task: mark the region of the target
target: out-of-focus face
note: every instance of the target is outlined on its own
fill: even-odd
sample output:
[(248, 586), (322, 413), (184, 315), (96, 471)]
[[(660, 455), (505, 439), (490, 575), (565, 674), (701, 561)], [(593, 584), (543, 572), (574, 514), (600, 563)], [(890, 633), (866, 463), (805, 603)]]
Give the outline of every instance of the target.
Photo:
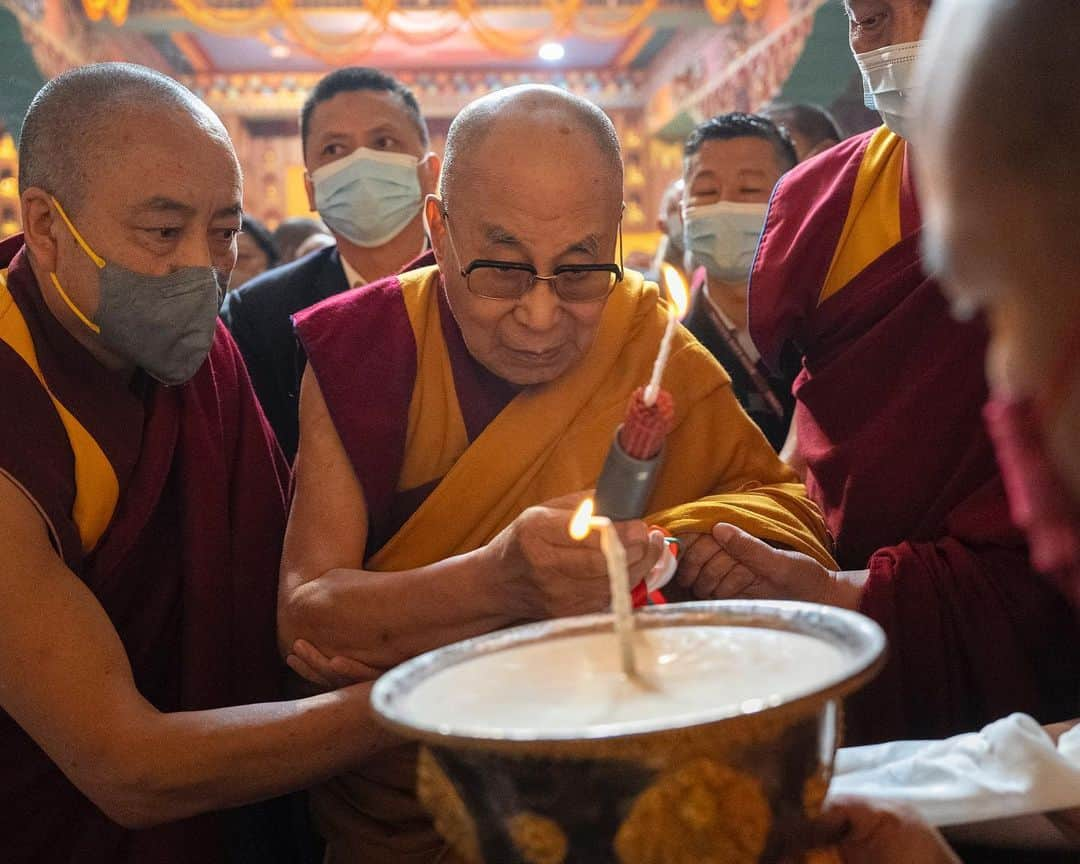
[(566, 303), (558, 297), (549, 282), (539, 281), (519, 300), (492, 300), (471, 293), (461, 271), (477, 258), (531, 264), (540, 275), (551, 275), (559, 265), (618, 263), (615, 256), (621, 211), (621, 184), (597, 148), (589, 145), (588, 134), (561, 118), (523, 117), (519, 122), (501, 121), (483, 138), (444, 201), (449, 217), (444, 219), (437, 200), (429, 197), (426, 207), (436, 257), (445, 283), (448, 300), (471, 354), (490, 371), (515, 385), (526, 386), (554, 381), (576, 365), (592, 346), (607, 299), (585, 303)]
[(249, 234), (241, 233), (237, 240), (237, 258), (230, 284), (230, 290), (234, 290), (267, 270), (269, 266), (269, 258), (266, 253)]
[[(402, 154), (423, 160), (426, 154), (422, 137), (400, 96), (387, 91), (360, 90), (340, 93), (315, 106), (311, 114), (304, 156), (307, 173), (306, 182), (311, 209), (315, 210), (314, 186), (310, 177), (316, 170), (346, 157), (359, 148)], [(421, 188), (426, 192), (432, 191), (436, 179), (433, 175), (432, 159), (419, 165)]]
[(860, 54), (894, 45), (920, 41), (930, 6), (929, 0), (844, 0), (849, 19), (849, 40), (853, 54)]
[(783, 172), (777, 160), (773, 145), (764, 139), (755, 137), (741, 137), (724, 140), (707, 140), (693, 156), (686, 159), (684, 174), (686, 203), (688, 207), (708, 206), (722, 201), (742, 203), (768, 203), (772, 191)]
[[(85, 159), (88, 189), (81, 205), (67, 212), (84, 239), (98, 256), (138, 273), (160, 276), (188, 267), (214, 267), (224, 275), (233, 270), (237, 253), (237, 237), (241, 224), (241, 173), (229, 139), (210, 134), (189, 115), (176, 109), (145, 107), (120, 112), (100, 132)], [(79, 246), (55, 210), (46, 191), (31, 188), (23, 194), (24, 221), (48, 228), (40, 233), (29, 227), (26, 235), (37, 266), (55, 274), (72, 301), (92, 320), (100, 306), (99, 269)], [(81, 342), (108, 363), (110, 352), (53, 292), (45, 291), (46, 300), (59, 321)]]
[(924, 253), (928, 270), (938, 275), (956, 315), (961, 318), (983, 311), (991, 333), (986, 363), (989, 385), (996, 395), (1012, 399), (1039, 398), (1055, 387), (1065, 394), (1044, 430), (1052, 457), (1077, 501), (1080, 496), (1080, 368), (1062, 369), (1063, 352), (1080, 324), (1080, 246), (1063, 240), (1063, 231), (1076, 235), (1072, 225), (1063, 225), (1052, 215), (1061, 210), (1061, 185), (1040, 189), (1031, 178), (1010, 175), (1002, 165), (988, 171), (990, 157), (984, 143), (994, 131), (964, 110), (963, 57), (954, 57), (950, 47), (932, 43), (926, 58), (939, 84), (927, 97), (918, 130), (920, 157), (916, 162), (924, 221)]

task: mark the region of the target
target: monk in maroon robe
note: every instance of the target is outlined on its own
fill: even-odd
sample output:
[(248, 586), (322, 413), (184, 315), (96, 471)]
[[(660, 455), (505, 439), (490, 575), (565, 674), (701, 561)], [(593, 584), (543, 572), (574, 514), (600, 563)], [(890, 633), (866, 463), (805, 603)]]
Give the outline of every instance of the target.
[(47, 84), (30, 107), (20, 141), (20, 184), (25, 233), (0, 243), (0, 679), (0, 860), (15, 862), (213, 864), (223, 860), (235, 826), (221, 811), (309, 785), (352, 764), (376, 739), (365, 734), (366, 686), (298, 702), (277, 702), (282, 666), (275, 650), (276, 577), (285, 523), (286, 466), (257, 404), (237, 348), (216, 319), (221, 290), (235, 261), (241, 197), (239, 168), (226, 131), (206, 106), (172, 80), (140, 67), (106, 63), (72, 71)]
[[(903, 138), (886, 126), (832, 148), (784, 176), (774, 193), (750, 281), (750, 332), (766, 363), (776, 369), (785, 351), (797, 351), (804, 368), (794, 384), (796, 453), (809, 489), (835, 538), (840, 573), (829, 573), (806, 557), (775, 550), (723, 525), (716, 529), (711, 547), (691, 550), (683, 560), (683, 580), (700, 596), (792, 597), (818, 600), (860, 610), (883, 625), (890, 641), (890, 661), (878, 680), (851, 701), (848, 743), (936, 737), (974, 729), (1016, 710), (1050, 723), (1075, 713), (1080, 661), (1075, 623), (1062, 595), (1032, 570), (1023, 533), (1011, 522), (1005, 492), (981, 414), (987, 391), (982, 367), (987, 337), (983, 321), (958, 322), (951, 317), (938, 285), (924, 270), (920, 256), (921, 218), (912, 182), (911, 151)], [(867, 3), (849, 2), (853, 47), (860, 59), (873, 50), (918, 40), (928, 4), (907, 0)], [(882, 100), (886, 121), (903, 128), (904, 105)], [(887, 79), (906, 74), (898, 61)]]

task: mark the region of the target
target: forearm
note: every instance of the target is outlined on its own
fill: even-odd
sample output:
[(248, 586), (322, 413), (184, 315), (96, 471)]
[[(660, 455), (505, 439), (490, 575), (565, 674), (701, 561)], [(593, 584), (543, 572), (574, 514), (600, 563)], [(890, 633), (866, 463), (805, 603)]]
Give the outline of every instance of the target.
[(530, 617), (511, 576), (501, 571), (492, 556), (482, 549), (409, 571), (387, 572), (336, 569), (301, 584), (284, 598), (279, 614), (279, 636), (286, 651), (296, 638), (306, 639), (327, 654), (342, 654), (379, 669), (386, 669), (428, 650), (503, 627)]
[(103, 777), (95, 784), (96, 798), (113, 819), (135, 828), (172, 821), (202, 812), (238, 806), (313, 785), (336, 774), (395, 741), (373, 719), (368, 701), (370, 685), (357, 686), (296, 701), (241, 706), (205, 711), (164, 714), (153, 712), (133, 735), (115, 737), (116, 752), (101, 762)]

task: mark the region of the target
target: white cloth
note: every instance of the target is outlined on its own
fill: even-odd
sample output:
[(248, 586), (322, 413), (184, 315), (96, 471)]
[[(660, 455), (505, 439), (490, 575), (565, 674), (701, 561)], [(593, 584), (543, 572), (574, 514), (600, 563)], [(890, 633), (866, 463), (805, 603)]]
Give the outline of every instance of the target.
[(1080, 725), (1061, 736), (1057, 746), (1033, 718), (1015, 713), (984, 728), (981, 732), (967, 734), (941, 741), (903, 741), (839, 750), (829, 796), (851, 796), (911, 806), (929, 823), (942, 827), (1070, 808), (1080, 806)]

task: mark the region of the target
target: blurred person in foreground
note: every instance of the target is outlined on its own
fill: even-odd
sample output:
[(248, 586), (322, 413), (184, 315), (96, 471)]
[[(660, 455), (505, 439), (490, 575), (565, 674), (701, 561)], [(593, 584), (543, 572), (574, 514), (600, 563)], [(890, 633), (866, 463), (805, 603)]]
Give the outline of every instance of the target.
[(717, 526), (711, 542), (682, 556), (680, 577), (698, 596), (815, 599), (825, 584), (839, 588), (830, 602), (865, 613), (882, 625), (890, 641), (889, 660), (880, 676), (848, 702), (848, 743), (943, 737), (976, 729), (1015, 711), (1048, 723), (1073, 716), (1080, 670), (1080, 631), (1057, 586), (1039, 577), (1029, 562), (1027, 539), (1010, 518), (1002, 477), (982, 414), (988, 395), (983, 363), (988, 337), (984, 320), (957, 321), (921, 255), (922, 217), (915, 192), (911, 130), (914, 66), (929, 5), (921, 0), (847, 0), (851, 44), (868, 90), (886, 125), (843, 142), (784, 175), (773, 194), (748, 288), (751, 338), (769, 367), (780, 370), (785, 353), (794, 350), (803, 365), (795, 384), (794, 460), (804, 468), (809, 494), (822, 509), (836, 543), (840, 577), (806, 558), (761, 544), (739, 531)]
[[(1073, 216), (1080, 203), (1080, 177), (1075, 170), (1075, 155), (1080, 145), (1080, 69), (1072, 48), (1080, 43), (1080, 6), (1070, 0), (936, 0), (920, 80), (927, 82), (915, 131), (926, 220), (923, 244), (928, 268), (941, 278), (953, 315), (962, 320), (984, 315), (991, 332), (985, 359), (991, 397), (983, 410), (1001, 463), (1013, 516), (1028, 534), (1035, 564), (1080, 609), (1080, 244), (1080, 231)], [(842, 846), (845, 864), (939, 863), (959, 861), (936, 833), (909, 815), (853, 801), (836, 805), (822, 824), (825, 831), (848, 832)], [(1080, 811), (1051, 813), (1046, 836), (1063, 835), (1074, 851), (1058, 855), (1055, 861), (1075, 860), (1080, 853)], [(995, 860), (1018, 862), (1044, 860), (1036, 853), (1013, 848)], [(993, 825), (969, 827), (965, 839), (974, 840)], [(1060, 735), (1068, 723), (1049, 732)]]

